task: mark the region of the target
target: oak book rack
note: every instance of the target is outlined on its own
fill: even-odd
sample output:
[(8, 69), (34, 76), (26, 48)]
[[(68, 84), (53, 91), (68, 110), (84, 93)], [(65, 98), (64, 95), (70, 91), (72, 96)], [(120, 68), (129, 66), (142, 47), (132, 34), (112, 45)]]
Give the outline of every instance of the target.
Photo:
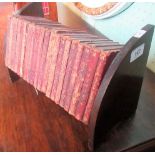
[[(136, 110), (143, 80), (144, 70), (145, 72), (146, 65), (151, 43), (154, 30), (154, 25), (146, 25), (133, 36), (129, 40), (123, 47), (114, 59), (107, 71), (102, 81), (94, 104), (92, 110), (89, 123), (87, 127), (88, 127), (88, 146), (89, 150), (93, 151), (95, 147), (99, 144), (101, 140), (106, 134), (115, 124), (128, 118), (134, 114)], [(42, 12), (41, 3), (30, 3), (25, 7), (19, 10), (17, 14), (23, 15), (44, 17)], [(9, 69), (8, 69), (11, 80), (13, 82), (17, 81), (20, 77), (15, 73)], [(87, 28), (91, 31), (93, 30), (97, 34), (101, 35), (101, 34), (92, 28)], [(102, 35), (103, 38), (106, 37)]]

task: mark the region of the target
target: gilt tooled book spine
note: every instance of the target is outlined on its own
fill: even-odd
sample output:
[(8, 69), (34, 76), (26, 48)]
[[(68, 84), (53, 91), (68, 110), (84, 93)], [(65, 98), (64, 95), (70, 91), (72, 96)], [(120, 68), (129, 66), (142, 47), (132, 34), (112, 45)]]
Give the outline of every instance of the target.
[(32, 47), (34, 47), (34, 43), (36, 35), (35, 30), (36, 32), (36, 26), (34, 25), (32, 25), (32, 32), (31, 36), (32, 38), (29, 51), (29, 55), (28, 58), (29, 56), (27, 63), (27, 70), (28, 68), (27, 77), (26, 78), (29, 83), (30, 83), (30, 77), (32, 72), (32, 68), (31, 64), (34, 52), (34, 48)]
[(24, 81), (25, 79), (28, 83), (28, 77), (29, 67), (29, 63), (31, 58), (32, 48), (33, 50), (33, 46), (34, 34), (33, 36), (34, 32), (34, 26), (31, 22), (31, 24), (29, 24), (28, 29), (28, 35), (27, 33), (28, 37), (27, 35), (26, 47), (24, 61), (24, 77), (23, 75)]
[(5, 64), (8, 68), (9, 67), (9, 63), (10, 59), (11, 49), (10, 50), (12, 38), (13, 27), (12, 24), (13, 26), (12, 22), (13, 24), (12, 19), (11, 15), (8, 19), (7, 30), (6, 40), (6, 44), (5, 59)]
[(19, 74), (18, 71), (17, 66), (18, 68), (18, 63), (19, 57), (21, 46), (21, 37), (22, 33), (21, 35), (22, 21), (18, 19), (17, 18), (18, 22), (17, 30), (16, 43), (16, 50), (15, 54), (16, 52), (15, 57), (15, 62), (14, 71), (18, 74)]
[(39, 68), (39, 74), (37, 84), (38, 89), (41, 90), (41, 84), (43, 80), (44, 73), (46, 61), (47, 51), (48, 51), (49, 43), (51, 32), (48, 30), (47, 29), (45, 33), (42, 49), (42, 50), (41, 54), (42, 52), (41, 56)]
[(80, 65), (78, 72), (78, 75), (77, 75), (75, 84), (74, 89), (72, 96), (71, 102), (70, 105), (69, 112), (70, 114), (75, 116), (76, 109), (77, 105), (77, 102), (80, 96), (80, 94), (84, 81), (87, 71), (89, 58), (90, 52), (90, 47), (86, 46), (85, 46), (82, 57)]
[[(55, 98), (57, 87), (59, 81), (61, 68), (62, 66), (63, 57), (64, 53), (65, 44), (65, 40), (62, 36), (61, 38), (59, 47), (58, 51), (59, 49), (58, 53), (57, 60), (55, 68), (54, 76), (53, 83), (51, 90), (51, 92), (50, 90), (47, 94), (47, 96), (50, 96), (50, 94), (53, 99), (54, 101), (55, 99)], [(58, 104), (57, 101), (56, 103)]]
[(13, 18), (13, 31), (12, 35), (11, 48), (10, 59), (11, 57), (10, 61), (11, 59), (10, 64), (10, 70), (11, 68), (14, 72), (16, 70), (14, 69), (16, 64), (15, 65), (16, 53), (16, 41), (17, 37), (18, 25), (18, 20), (15, 18)]
[(51, 88), (52, 87), (54, 76), (55, 68), (57, 60), (58, 51), (60, 42), (60, 36), (54, 35), (53, 37), (53, 41), (51, 42), (50, 43), (49, 49), (50, 48), (48, 51), (47, 56), (46, 66), (44, 74), (44, 78), (42, 82), (43, 82), (42, 84), (41, 91), (46, 93), (47, 96), (47, 87), (49, 84)]
[(19, 20), (19, 29), (17, 41), (17, 45), (16, 49), (17, 57), (16, 72), (19, 76), (20, 74), (20, 65), (21, 53), (22, 45), (23, 31), (24, 30), (23, 27), (24, 29), (23, 22), (22, 20)]
[(80, 96), (78, 102), (77, 100), (77, 105), (76, 109), (75, 116), (78, 120), (82, 120), (83, 115), (86, 107), (90, 92), (91, 88), (95, 73), (99, 57), (100, 53), (99, 51), (92, 48), (89, 58), (88, 66), (86, 75), (84, 81), (82, 88), (80, 92)]
[(40, 32), (40, 28), (36, 26), (35, 25), (34, 35), (33, 33), (34, 36), (33, 41), (32, 49), (31, 53), (32, 51), (31, 56), (30, 63), (28, 75), (28, 80), (30, 84), (33, 84), (35, 71), (36, 58), (38, 49), (39, 42), (41, 33)]
[(70, 39), (66, 39), (66, 41), (64, 51), (62, 62), (62, 66), (60, 71), (59, 80), (56, 93), (55, 98), (55, 102), (59, 104), (60, 102), (60, 98), (62, 90), (64, 84), (64, 80), (66, 73), (67, 69), (66, 71), (69, 55), (72, 54), (69, 52), (71, 52), (70, 50), (72, 41)]
[(101, 83), (101, 81), (105, 74), (108, 67), (116, 54), (116, 52), (112, 52), (108, 51), (110, 52), (101, 52), (100, 55), (96, 70), (92, 85), (88, 100), (85, 110), (82, 120), (85, 124), (88, 124), (90, 118), (90, 114), (92, 110), (93, 105), (95, 100), (95, 98), (98, 92), (99, 87)]
[(73, 40), (71, 44), (70, 51), (67, 64), (65, 76), (64, 75), (63, 87), (61, 87), (62, 91), (61, 89), (61, 93), (59, 93), (60, 91), (59, 89), (56, 96), (57, 99), (55, 100), (59, 101), (60, 106), (64, 107), (62, 106), (65, 105), (65, 101), (63, 99), (62, 103), (60, 97), (63, 98), (65, 98), (67, 94), (68, 86), (70, 82), (70, 80), (69, 80), (72, 74), (72, 70), (75, 59), (76, 53), (77, 53), (78, 41)]
[[(74, 88), (77, 75), (78, 75), (78, 71), (80, 64), (83, 51), (83, 45), (79, 44), (78, 45), (77, 50), (73, 51), (76, 53), (76, 58), (75, 56), (73, 67), (72, 72), (69, 83), (67, 87), (67, 92), (63, 90), (66, 90), (63, 88), (62, 94), (61, 92), (61, 98), (60, 103), (62, 107), (64, 107), (65, 110), (68, 111), (70, 106), (70, 103), (71, 101)], [(67, 93), (67, 98), (66, 96)]]
[(34, 48), (37, 50), (35, 51), (36, 53), (34, 67), (34, 76), (33, 81), (32, 81), (35, 88), (37, 88), (38, 79), (40, 71), (39, 72), (40, 62), (42, 51), (42, 47), (44, 39), (45, 31), (45, 29), (40, 27), (39, 30), (39, 38), (38, 38)]
[(21, 53), (19, 61), (19, 74), (22, 78), (24, 75), (24, 64), (25, 54), (26, 46), (27, 38), (28, 28), (29, 22), (25, 22), (24, 20), (23, 25), (23, 32), (21, 40), (22, 40)]

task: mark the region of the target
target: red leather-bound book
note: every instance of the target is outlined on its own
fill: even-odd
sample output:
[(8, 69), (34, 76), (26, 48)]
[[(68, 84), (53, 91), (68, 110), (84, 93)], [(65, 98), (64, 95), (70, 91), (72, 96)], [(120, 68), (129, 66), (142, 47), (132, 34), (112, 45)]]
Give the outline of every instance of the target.
[[(63, 84), (63, 80), (65, 75), (67, 62), (70, 49), (71, 41), (70, 39), (65, 39), (66, 41), (65, 40), (65, 45), (63, 57), (62, 62), (62, 67), (60, 71), (59, 80), (59, 86), (62, 86)], [(53, 97), (51, 93), (50, 98), (54, 100), (54, 95)]]
[[(63, 84), (61, 95), (59, 92), (59, 96), (55, 96), (59, 99), (56, 100), (59, 100), (60, 104), (60, 106), (64, 107), (62, 106), (64, 105), (65, 107), (65, 100), (63, 99), (67, 98), (68, 95), (67, 90), (68, 92), (68, 87), (70, 83), (70, 79), (72, 75), (72, 71), (75, 60), (76, 60), (75, 57), (78, 51), (78, 45), (79, 41), (73, 40), (72, 39), (71, 49), (70, 47), (70, 52), (67, 65), (66, 70), (66, 71)], [(61, 101), (60, 99), (61, 96)]]
[(96, 70), (92, 85), (88, 100), (85, 110), (82, 120), (85, 124), (88, 124), (90, 116), (91, 111), (94, 103), (95, 98), (98, 92), (99, 87), (102, 79), (105, 74), (106, 71), (111, 62), (116, 54), (116, 51), (105, 51), (104, 53), (104, 51), (100, 53), (100, 55)]
[(5, 59), (5, 65), (8, 66), (9, 66), (10, 59), (11, 49), (10, 50), (11, 46), (12, 37), (13, 29), (13, 21), (11, 16), (9, 17), (8, 18), (7, 35), (6, 42), (7, 42), (6, 46)]
[(57, 60), (58, 51), (60, 42), (60, 36), (56, 36), (58, 35), (52, 33), (51, 35), (52, 37), (50, 39), (49, 48), (47, 54), (46, 60), (46, 64), (44, 72), (44, 75), (42, 83), (41, 90), (43, 92), (47, 92), (47, 85), (51, 85), (52, 87), (54, 76), (55, 68)]
[(38, 49), (36, 51), (35, 61), (34, 66), (34, 76), (33, 81), (32, 81), (35, 88), (37, 88), (38, 84), (38, 79), (40, 71), (39, 69), (40, 67), (40, 60), (42, 56), (41, 53), (42, 55), (42, 47), (44, 39), (45, 33), (45, 28), (40, 27), (39, 29), (40, 33), (39, 37), (34, 47), (34, 48)]
[(58, 50), (57, 60), (56, 62), (54, 76), (53, 80), (53, 84), (52, 85), (48, 84), (50, 85), (47, 85), (46, 96), (50, 97), (50, 94), (54, 101), (55, 96), (58, 83), (60, 74), (60, 72), (62, 65), (63, 55), (64, 55), (65, 39), (62, 37), (61, 36), (59, 47), (57, 50)]
[[(71, 103), (72, 95), (73, 93), (76, 80), (76, 78), (78, 75), (78, 71), (80, 64), (83, 51), (83, 47), (84, 49), (83, 45), (79, 44), (78, 43), (77, 51), (74, 52), (76, 52), (76, 56), (74, 60), (75, 60), (73, 65), (72, 74), (71, 73), (70, 77), (71, 75), (69, 85), (67, 87), (67, 93), (66, 93), (62, 93), (64, 92), (62, 91), (60, 103), (62, 107), (65, 107), (63, 108), (67, 111), (69, 111), (70, 103)], [(66, 94), (67, 94), (67, 96), (66, 98)]]
[(17, 41), (16, 54), (16, 58), (17, 62), (16, 60), (16, 66), (15, 70), (18, 75), (20, 75), (20, 65), (19, 67), (21, 57), (21, 53), (22, 43), (22, 39), (24, 34), (23, 33), (24, 28), (23, 25), (23, 21), (21, 20), (19, 20), (19, 25), (18, 32)]
[(47, 29), (45, 33), (44, 39), (42, 47), (41, 57), (39, 65), (39, 71), (38, 69), (39, 74), (38, 75), (37, 87), (40, 91), (41, 90), (41, 86), (44, 74), (43, 76), (43, 74), (45, 69), (46, 59), (48, 49), (49, 45), (50, 36), (51, 34), (50, 30)]
[(34, 25), (33, 24), (29, 24), (28, 27), (28, 31), (27, 35), (26, 44), (25, 49), (26, 47), (25, 51), (24, 64), (24, 77), (23, 75), (24, 80), (28, 81), (28, 76), (29, 68), (29, 64), (31, 57), (31, 55), (33, 47), (34, 33)]
[(10, 59), (9, 68), (13, 70), (14, 72), (15, 70), (14, 71), (15, 65), (15, 60), (16, 46), (16, 39), (18, 28), (18, 20), (15, 18), (12, 19), (13, 21), (12, 20), (13, 24), (12, 22), (13, 26), (12, 24), (13, 28), (12, 26), (13, 30), (11, 39), (11, 43), (10, 46), (11, 44), (10, 51), (11, 49), (10, 54)]
[(22, 41), (21, 49), (20, 53), (21, 51), (20, 55), (19, 64), (18, 63), (19, 67), (18, 66), (19, 69), (19, 74), (22, 78), (24, 75), (24, 65), (25, 53), (26, 47), (25, 49), (26, 45), (27, 38), (28, 36), (27, 37), (28, 29), (29, 22), (25, 22), (24, 20), (23, 24), (22, 28), (23, 26), (23, 34), (21, 39)]
[(80, 92), (82, 88), (84, 81), (87, 71), (89, 58), (91, 48), (86, 45), (84, 47), (83, 54), (82, 56), (80, 65), (76, 79), (75, 85), (74, 86), (74, 90), (72, 96), (71, 102), (70, 103), (69, 112), (70, 114), (75, 116), (76, 109), (77, 105), (77, 102), (80, 96)]
[(15, 59), (14, 62), (15, 60), (14, 71), (18, 74), (19, 74), (18, 71), (17, 67), (18, 67), (19, 56), (21, 48), (21, 41), (22, 35), (21, 31), (22, 27), (22, 21), (18, 19), (17, 18), (18, 24), (17, 28), (16, 43), (16, 49), (14, 59)]
[(67, 38), (66, 40), (66, 44), (65, 45), (63, 58), (62, 62), (62, 66), (60, 72), (59, 80), (56, 92), (55, 98), (55, 102), (60, 104), (60, 99), (62, 91), (63, 88), (65, 89), (65, 87), (63, 87), (65, 85), (65, 80), (68, 80), (66, 79), (65, 79), (67, 75), (69, 70), (67, 68), (68, 64), (69, 66), (70, 60), (70, 56), (72, 57), (73, 52), (72, 49), (73, 41), (71, 39)]
[(98, 61), (100, 53), (97, 49), (92, 48), (90, 54), (89, 58), (87, 71), (84, 81), (82, 88), (80, 92), (80, 96), (77, 102), (76, 113), (75, 111), (75, 116), (78, 120), (82, 120), (83, 115), (87, 104), (90, 92), (94, 77)]

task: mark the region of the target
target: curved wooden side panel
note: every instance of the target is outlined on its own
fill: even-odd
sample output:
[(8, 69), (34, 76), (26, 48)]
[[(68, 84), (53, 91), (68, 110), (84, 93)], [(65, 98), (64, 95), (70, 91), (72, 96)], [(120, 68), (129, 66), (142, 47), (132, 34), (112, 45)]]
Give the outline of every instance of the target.
[(118, 122), (132, 115), (136, 110), (140, 93), (143, 77), (148, 56), (152, 39), (154, 28), (155, 27), (151, 25), (147, 25), (141, 30), (126, 43), (121, 51), (114, 59), (112, 63), (106, 73), (103, 79), (96, 98), (91, 115), (89, 125), (88, 124), (89, 132), (89, 138), (88, 147), (92, 150), (98, 145), (99, 145), (105, 135), (108, 131), (113, 126)]
[(15, 12), (14, 14), (22, 15), (31, 16), (40, 17), (44, 17), (44, 16), (41, 3), (39, 2), (32, 2), (25, 5), (25, 6)]

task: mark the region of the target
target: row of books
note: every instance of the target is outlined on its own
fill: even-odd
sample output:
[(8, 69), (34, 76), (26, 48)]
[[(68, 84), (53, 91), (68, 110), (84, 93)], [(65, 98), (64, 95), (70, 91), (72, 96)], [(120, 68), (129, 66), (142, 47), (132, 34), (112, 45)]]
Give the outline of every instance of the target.
[(7, 36), (7, 43), (5, 60), (6, 66), (15, 72), (21, 77), (40, 91), (46, 94), (46, 96), (52, 99), (55, 103), (59, 105), (76, 118), (86, 124), (88, 124), (91, 112), (93, 107), (94, 101), (98, 91), (101, 81), (107, 69), (115, 56), (120, 50), (122, 47), (119, 43), (91, 34), (85, 31), (80, 30), (71, 28), (63, 25), (57, 22), (53, 22), (44, 18), (36, 17), (14, 15), (9, 18)]

